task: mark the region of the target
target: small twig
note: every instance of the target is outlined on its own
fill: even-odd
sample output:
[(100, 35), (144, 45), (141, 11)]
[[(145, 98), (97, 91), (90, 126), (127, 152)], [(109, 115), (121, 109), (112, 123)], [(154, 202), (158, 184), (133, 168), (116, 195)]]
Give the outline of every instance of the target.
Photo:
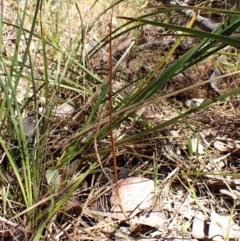
[(28, 229), (21, 226), (19, 225), (21, 224), (17, 224), (5, 218), (0, 216), (0, 222), (2, 222), (15, 228), (20, 231), (24, 233), (30, 233), (30, 229), (29, 231)]
[(98, 151), (97, 144), (97, 137), (99, 130), (101, 122), (102, 117), (102, 113), (99, 118), (99, 120), (96, 127), (94, 138), (94, 145), (95, 151), (99, 165), (102, 171), (112, 186), (113, 188), (113, 183), (109, 176), (106, 172), (102, 164), (100, 156)]
[(134, 46), (135, 42), (135, 40), (132, 41), (132, 42), (121, 57), (114, 67), (112, 73), (113, 71), (113, 75), (115, 75), (115, 74), (118, 69), (118, 68), (129, 53), (133, 46)]
[[(164, 4), (156, 6), (152, 5), (145, 8), (154, 8), (161, 9), (175, 7), (181, 7), (181, 12), (185, 15), (189, 17), (192, 17), (194, 14), (194, 10), (209, 10), (209, 9), (205, 7), (201, 7), (191, 6), (188, 5), (182, 1), (177, 1), (175, 0), (176, 3), (175, 4), (172, 0), (171, 2), (167, 0), (159, 0)], [(195, 20), (195, 24), (201, 29), (208, 32), (212, 32), (213, 31), (219, 27), (219, 24), (217, 23), (213, 23), (210, 19), (202, 17), (201, 15), (197, 15), (196, 19)], [(219, 11), (219, 9), (211, 9), (214, 11)]]

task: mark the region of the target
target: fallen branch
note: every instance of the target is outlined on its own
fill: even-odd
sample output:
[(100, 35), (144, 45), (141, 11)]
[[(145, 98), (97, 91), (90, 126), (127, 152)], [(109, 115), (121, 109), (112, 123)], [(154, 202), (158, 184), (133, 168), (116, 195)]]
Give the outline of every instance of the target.
[[(219, 24), (215, 23), (214, 23), (210, 20), (201, 16), (198, 14), (195, 21), (196, 26), (197, 26), (201, 29), (205, 31), (210, 32), (214, 31), (218, 26), (219, 28)], [(189, 7), (187, 4), (181, 1), (176, 1), (160, 0), (160, 2), (161, 2), (167, 7), (166, 5), (174, 6), (176, 7), (177, 6)], [(180, 10), (180, 12), (189, 17), (191, 17), (194, 15), (195, 11), (191, 9), (184, 9)], [(153, 7), (164, 7), (162, 6), (150, 6)]]

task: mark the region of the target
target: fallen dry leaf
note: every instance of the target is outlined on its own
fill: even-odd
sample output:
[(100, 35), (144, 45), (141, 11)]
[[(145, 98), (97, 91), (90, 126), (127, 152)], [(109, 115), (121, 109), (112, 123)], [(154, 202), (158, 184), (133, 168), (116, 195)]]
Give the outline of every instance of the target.
[(60, 117), (65, 118), (72, 114), (75, 110), (72, 105), (71, 105), (67, 103), (63, 103), (63, 104), (57, 107), (55, 113), (54, 111), (55, 116), (56, 116)]
[(196, 99), (186, 100), (185, 103), (187, 107), (192, 108), (199, 106), (200, 104), (204, 102), (204, 99), (200, 98), (201, 99)]
[(217, 241), (221, 241), (231, 239), (239, 239), (240, 237), (240, 227), (236, 224), (233, 221), (231, 216), (221, 216), (218, 214), (214, 212), (212, 212), (211, 216), (211, 220), (209, 228), (209, 238), (212, 238), (212, 240)]
[[(151, 207), (152, 202), (154, 195), (154, 184), (153, 180), (141, 177), (132, 177), (124, 180), (120, 183), (119, 184), (119, 192), (123, 206), (124, 206), (125, 210), (129, 215), (130, 213), (130, 217), (134, 217), (137, 214), (143, 210), (145, 210)], [(110, 203), (112, 207), (111, 210), (113, 212), (121, 213), (121, 209), (115, 192), (114, 190), (110, 199)]]
[(220, 94), (221, 96), (221, 92), (220, 90), (223, 84), (223, 80), (222, 78), (215, 80), (214, 78), (218, 77), (222, 75), (223, 75), (221, 71), (221, 70), (216, 67), (213, 67), (213, 73), (211, 74), (210, 79), (214, 79), (210, 82), (210, 84), (213, 90)]
[(205, 228), (205, 225), (206, 217), (202, 212), (198, 212), (194, 218), (193, 221), (192, 232), (192, 236), (197, 239), (201, 239), (206, 238), (206, 236), (204, 232)]
[(234, 190), (228, 191), (230, 190), (224, 189), (219, 189), (220, 193), (221, 193), (233, 199), (234, 200), (235, 200), (239, 199), (240, 195), (240, 193), (238, 191)]
[(215, 143), (214, 141), (214, 145), (215, 149), (216, 149), (221, 152), (225, 152), (228, 151), (228, 148), (226, 144), (220, 141), (216, 141)]
[(160, 228), (164, 227), (164, 223), (166, 222), (167, 218), (164, 212), (164, 211), (159, 208), (155, 208), (149, 213), (151, 214), (145, 215), (145, 214), (138, 217), (137, 216), (131, 220), (130, 219), (131, 225), (131, 226), (144, 225), (152, 227)]

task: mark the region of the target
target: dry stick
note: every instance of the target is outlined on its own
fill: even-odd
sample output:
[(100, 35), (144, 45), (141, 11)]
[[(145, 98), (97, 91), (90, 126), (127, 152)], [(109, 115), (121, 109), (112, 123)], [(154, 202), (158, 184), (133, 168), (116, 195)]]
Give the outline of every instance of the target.
[(99, 130), (101, 124), (102, 114), (101, 114), (98, 122), (96, 128), (94, 138), (94, 145), (95, 151), (99, 165), (102, 171), (112, 186), (112, 187), (114, 186), (112, 181), (109, 176), (106, 172), (102, 164), (99, 154), (97, 146), (97, 137)]
[(12, 221), (5, 218), (1, 216), (0, 217), (0, 222), (4, 223), (11, 226), (20, 231), (26, 233), (30, 233), (30, 230), (24, 227), (23, 227), (16, 223), (12, 222)]
[(117, 167), (116, 154), (116, 149), (114, 136), (113, 131), (113, 122), (112, 103), (112, 85), (113, 79), (112, 81), (113, 75), (113, 70), (112, 51), (112, 23), (113, 13), (113, 9), (112, 7), (111, 14), (109, 28), (109, 114), (110, 128), (110, 132), (112, 148), (113, 161), (114, 169), (114, 180), (116, 184), (115, 192), (122, 211), (126, 218), (128, 217), (128, 216), (123, 205), (119, 192), (118, 183)]

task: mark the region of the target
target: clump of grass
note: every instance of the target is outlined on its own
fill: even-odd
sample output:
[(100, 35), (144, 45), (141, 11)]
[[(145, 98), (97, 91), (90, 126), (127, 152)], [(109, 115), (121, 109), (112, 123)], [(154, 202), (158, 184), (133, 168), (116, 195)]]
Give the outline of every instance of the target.
[[(160, 130), (173, 125), (197, 112), (205, 109), (217, 102), (239, 93), (239, 87), (204, 103), (197, 107), (179, 113), (172, 118), (157, 124), (149, 124), (139, 111), (146, 106), (157, 104), (162, 100), (176, 95), (185, 90), (179, 90), (164, 96), (159, 96), (159, 91), (174, 77), (218, 52), (228, 45), (239, 46), (240, 41), (230, 35), (240, 26), (239, 17), (229, 12), (230, 18), (212, 33), (193, 29), (190, 25), (178, 26), (153, 19), (160, 14), (162, 16), (177, 9), (163, 9), (133, 16), (130, 2), (119, 1), (111, 5), (97, 1), (82, 7), (72, 1), (48, 2), (37, 1), (35, 5), (27, 2), (22, 8), (17, 8), (18, 17), (15, 23), (1, 21), (2, 28), (13, 28), (16, 34), (15, 43), (11, 54), (4, 55), (2, 50), (1, 57), (2, 74), (0, 82), (3, 94), (0, 109), (1, 118), (0, 122), (2, 158), (3, 167), (1, 179), (4, 192), (2, 196), (4, 220), (16, 220), (11, 225), (15, 228), (13, 233), (25, 231), (25, 240), (40, 240), (43, 235), (49, 238), (57, 234), (59, 227), (52, 231), (51, 226), (59, 222), (59, 213), (65, 212), (75, 205), (73, 199), (77, 192), (81, 193), (74, 201), (82, 204), (81, 216), (94, 226), (100, 218), (88, 213), (87, 207), (97, 200), (90, 195), (96, 191), (97, 199), (102, 199), (106, 190), (85, 190), (83, 184), (89, 182), (88, 178), (92, 178), (91, 185), (95, 184), (95, 174), (100, 172), (93, 143), (97, 124), (101, 123), (98, 134), (99, 152), (102, 162), (108, 167), (112, 167), (110, 162), (112, 149), (109, 139), (109, 121), (108, 100), (109, 82), (104, 79), (104, 75), (90, 67), (98, 64), (103, 52), (108, 55), (108, 50), (104, 47), (109, 44), (108, 19), (110, 10), (114, 7), (114, 13), (126, 16), (116, 19), (116, 25), (112, 36), (115, 41), (124, 36), (130, 36), (142, 26), (147, 25), (169, 29), (173, 31), (181, 31), (191, 37), (202, 39), (174, 61), (172, 56), (184, 38), (184, 34), (176, 38), (176, 42), (158, 61), (150, 73), (143, 74), (135, 81), (128, 83), (123, 80), (121, 73), (125, 69), (115, 68), (114, 81), (124, 83), (113, 92), (113, 128), (115, 132), (117, 154), (122, 155), (128, 149), (130, 157), (134, 152), (129, 151), (130, 147), (137, 150), (138, 145), (146, 152), (140, 156), (154, 161), (153, 170), (155, 186), (158, 182), (158, 157), (149, 158), (150, 153), (155, 153)], [(56, 115), (56, 107), (68, 102), (74, 109), (74, 114), (63, 118)], [(24, 120), (27, 111), (34, 114), (34, 136), (27, 136)], [(196, 194), (188, 179), (189, 172), (182, 173), (187, 182), (186, 188), (195, 198)], [(99, 233), (90, 233), (84, 228), (82, 234), (99, 239)], [(18, 201), (10, 213), (6, 212), (17, 197)], [(94, 43), (90, 51), (86, 51), (86, 45), (94, 39)], [(139, 165), (136, 155), (132, 163)], [(133, 171), (135, 165), (129, 164), (128, 168)], [(93, 11), (92, 21), (86, 21)], [(24, 96), (20, 102), (18, 90)], [(55, 175), (50, 177), (45, 174), (51, 172)], [(149, 144), (144, 143), (144, 138), (148, 138)], [(107, 73), (112, 70), (106, 65)], [(61, 231), (67, 236), (69, 231)], [(141, 2), (136, 8), (141, 9)], [(16, 226), (23, 223), (20, 229)], [(124, 66), (121, 58), (120, 65)], [(122, 9), (127, 10), (124, 15)], [(1, 36), (3, 43), (5, 36)], [(194, 154), (190, 150), (191, 158)], [(116, 225), (115, 230), (120, 230)], [(82, 230), (80, 226), (75, 227)]]

